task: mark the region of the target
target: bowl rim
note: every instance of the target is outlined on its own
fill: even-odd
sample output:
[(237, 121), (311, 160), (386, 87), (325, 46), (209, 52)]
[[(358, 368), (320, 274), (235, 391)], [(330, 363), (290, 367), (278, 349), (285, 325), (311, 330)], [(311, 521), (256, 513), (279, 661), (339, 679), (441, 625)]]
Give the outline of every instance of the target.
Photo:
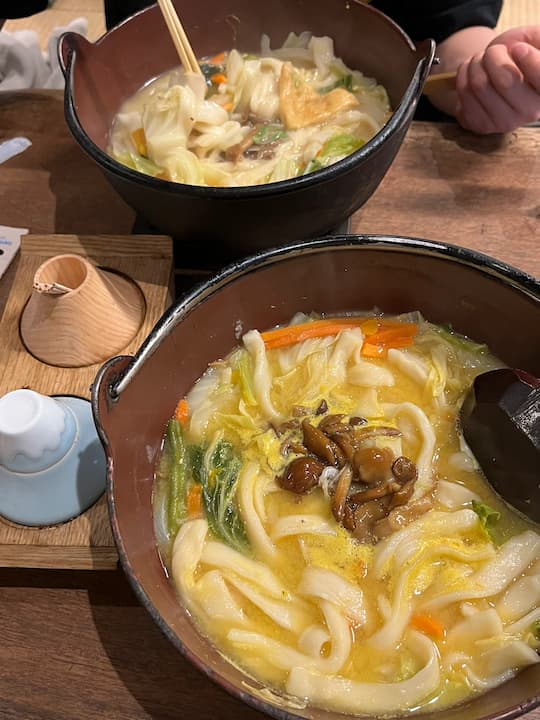
[[(278, 706), (252, 688), (238, 686), (208, 666), (172, 629), (155, 606), (147, 590), (138, 579), (125, 546), (119, 527), (112, 476), (112, 465), (107, 437), (99, 420), (98, 394), (107, 392), (107, 401), (114, 403), (144, 363), (156, 350), (164, 336), (168, 335), (183, 318), (218, 290), (246, 274), (256, 271), (274, 262), (294, 258), (304, 254), (318, 254), (332, 249), (361, 251), (367, 249), (395, 252), (408, 252), (447, 260), (468, 266), (501, 280), (509, 286), (521, 291), (540, 305), (540, 281), (520, 269), (480, 252), (452, 244), (405, 236), (369, 234), (346, 235), (330, 235), (308, 241), (302, 241), (264, 250), (229, 265), (181, 296), (165, 313), (134, 356), (119, 356), (111, 359), (100, 368), (92, 387), (92, 406), (96, 425), (107, 456), (107, 501), (111, 526), (121, 565), (136, 596), (158, 627), (177, 650), (207, 677), (237, 699), (278, 720), (303, 720), (306, 716), (297, 715), (295, 706)], [(540, 691), (515, 704), (485, 716), (481, 720), (512, 720), (540, 706)], [(449, 712), (462, 710), (479, 695), (443, 711)], [(336, 720), (347, 717), (344, 713), (325, 711)], [(380, 720), (380, 716), (358, 715), (363, 720)], [(417, 717), (432, 717), (432, 713), (424, 710)], [(403, 720), (404, 716), (387, 716), (396, 720)], [(100, 389), (105, 380), (106, 387)]]
[[(361, 0), (349, 0), (359, 6), (386, 19), (404, 39), (413, 53), (420, 55), (414, 74), (397, 107), (390, 118), (374, 136), (359, 149), (339, 161), (312, 173), (275, 182), (255, 185), (222, 187), (179, 183), (147, 175), (127, 167), (101, 149), (84, 130), (78, 115), (73, 94), (73, 82), (76, 59), (76, 48), (69, 47), (65, 69), (64, 112), (67, 124), (73, 136), (85, 151), (106, 171), (118, 175), (123, 179), (139, 184), (143, 182), (152, 190), (186, 194), (193, 197), (210, 197), (227, 201), (232, 198), (245, 199), (262, 195), (269, 197), (291, 191), (296, 191), (326, 182), (353, 169), (358, 162), (377, 153), (388, 137), (394, 134), (414, 111), (435, 56), (435, 43), (431, 38), (415, 44), (400, 26), (379, 10)], [(136, 17), (153, 10), (154, 6), (149, 6), (130, 16), (92, 43), (83, 38), (89, 45), (99, 46), (113, 33)], [(62, 39), (73, 33), (66, 32), (59, 38), (59, 50), (61, 55)]]
[(300, 241), (262, 250), (254, 254), (229, 264), (179, 297), (158, 321), (136, 353), (122, 375), (112, 389), (112, 397), (119, 395), (157, 347), (163, 336), (169, 334), (182, 317), (223, 286), (243, 275), (279, 260), (285, 260), (301, 254), (315, 254), (333, 248), (360, 248), (367, 247), (395, 252), (410, 252), (431, 255), (473, 267), (483, 272), (499, 278), (506, 283), (527, 294), (540, 304), (540, 280), (513, 266), (481, 252), (453, 244), (406, 236), (358, 233), (329, 235), (305, 241)]

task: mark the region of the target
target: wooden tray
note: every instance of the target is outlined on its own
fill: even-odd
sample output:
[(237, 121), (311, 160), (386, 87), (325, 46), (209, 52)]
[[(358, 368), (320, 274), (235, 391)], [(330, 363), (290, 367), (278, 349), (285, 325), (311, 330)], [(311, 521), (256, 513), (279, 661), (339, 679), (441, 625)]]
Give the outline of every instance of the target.
[[(65, 253), (74, 253), (87, 257), (98, 266), (119, 271), (136, 281), (143, 293), (146, 303), (145, 319), (137, 335), (121, 354), (131, 354), (136, 351), (171, 301), (171, 283), (173, 268), (173, 252), (170, 238), (158, 236), (112, 236), (28, 235), (22, 237), (21, 252), (0, 281), (0, 397), (10, 391), (24, 387), (49, 395), (73, 395), (90, 398), (90, 387), (101, 364), (80, 368), (62, 368), (46, 365), (26, 352), (19, 335), (19, 318), (31, 291), (35, 271), (48, 258)], [(106, 500), (103, 495), (89, 510), (70, 522), (47, 528), (32, 528), (14, 524), (0, 517), (0, 567), (60, 568), (65, 569), (115, 569), (117, 556), (109, 523)]]

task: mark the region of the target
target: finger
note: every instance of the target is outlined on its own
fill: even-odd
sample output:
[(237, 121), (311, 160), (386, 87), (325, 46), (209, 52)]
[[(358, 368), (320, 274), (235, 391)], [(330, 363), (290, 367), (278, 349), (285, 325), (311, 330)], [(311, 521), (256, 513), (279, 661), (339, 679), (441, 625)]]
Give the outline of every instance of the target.
[(497, 107), (497, 98), (489, 96), (490, 85), (486, 74), (481, 65), (481, 54), (472, 57), (466, 65), (466, 70), (460, 79), (460, 84), (456, 83), (459, 98), (461, 102), (461, 115), (469, 128), (482, 133), (494, 133), (500, 131), (493, 119), (504, 113), (504, 108)]
[(458, 69), (456, 77), (456, 88), (458, 96), (458, 100), (456, 110), (456, 117), (459, 123), (466, 129), (482, 134), (487, 134), (496, 132), (491, 120), (482, 106), (476, 98), (470, 87), (468, 78), (469, 68), (471, 61), (467, 61), (461, 65)]
[[(514, 61), (508, 48), (502, 45), (489, 47), (484, 54), (483, 66), (492, 86), (498, 94), (514, 111), (516, 125), (534, 121), (540, 117), (540, 94), (527, 82), (524, 74)], [(540, 52), (539, 57), (539, 74), (540, 72)], [(530, 47), (521, 43), (526, 49)]]
[(537, 49), (531, 45), (520, 42), (514, 45), (510, 50), (511, 57), (523, 74), (526, 81), (539, 96), (540, 94), (540, 49)]
[(497, 91), (493, 85), (484, 65), (485, 54), (479, 53), (472, 58), (468, 68), (468, 86), (476, 99), (492, 122), (494, 132), (509, 132), (520, 124), (520, 115)]
[(526, 43), (540, 50), (540, 25), (530, 25), (528, 26), (516, 27), (506, 31), (497, 36), (494, 40), (491, 41), (490, 46), (498, 44), (503, 44), (510, 48), (517, 43), (520, 42)]

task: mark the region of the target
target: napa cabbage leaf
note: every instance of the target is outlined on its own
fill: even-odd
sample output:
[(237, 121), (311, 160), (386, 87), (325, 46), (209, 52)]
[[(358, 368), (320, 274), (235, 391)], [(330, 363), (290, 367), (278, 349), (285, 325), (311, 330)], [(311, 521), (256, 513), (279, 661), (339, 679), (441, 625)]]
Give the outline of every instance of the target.
[(349, 133), (341, 133), (333, 136), (326, 141), (319, 152), (316, 157), (309, 162), (304, 171), (305, 174), (321, 169), (351, 154), (362, 147), (365, 143), (365, 141)]
[(320, 95), (326, 94), (337, 88), (342, 88), (350, 92), (353, 92), (359, 88), (355, 87), (352, 74), (346, 74), (341, 76), (333, 82), (319, 89), (318, 92)]
[(128, 153), (115, 155), (115, 158), (124, 165), (134, 170), (150, 176), (157, 177), (163, 173), (163, 168), (158, 165), (151, 160), (134, 152), (130, 152)]
[(488, 349), (487, 345), (483, 343), (477, 343), (462, 335), (454, 331), (451, 325), (441, 326), (434, 325), (433, 328), (445, 341), (457, 349), (472, 353), (479, 353), (486, 352)]
[(233, 381), (237, 381), (240, 387), (242, 397), (247, 406), (253, 406), (257, 404), (254, 389), (254, 381), (253, 374), (254, 370), (253, 361), (249, 353), (243, 349), (239, 349), (231, 358), (231, 364), (233, 368)]
[(225, 440), (219, 439), (208, 447), (204, 455), (200, 471), (203, 503), (209, 526), (215, 536), (234, 549), (244, 553), (248, 547), (248, 540), (245, 528), (236, 503), (236, 494), (241, 461), (232, 444)]

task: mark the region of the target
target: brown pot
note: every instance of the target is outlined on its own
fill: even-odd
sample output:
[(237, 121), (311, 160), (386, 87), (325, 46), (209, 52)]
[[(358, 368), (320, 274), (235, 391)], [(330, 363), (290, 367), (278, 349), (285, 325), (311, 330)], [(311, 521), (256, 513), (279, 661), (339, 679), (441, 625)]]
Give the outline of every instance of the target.
[[(152, 510), (153, 477), (165, 428), (179, 397), (183, 397), (211, 360), (225, 356), (236, 344), (235, 327), (266, 329), (287, 322), (296, 311), (333, 313), (377, 307), (389, 313), (419, 310), (434, 323), (452, 323), (454, 329), (488, 345), (506, 363), (540, 376), (540, 344), (531, 340), (531, 329), (540, 327), (540, 282), (483, 255), (452, 246), (402, 238), (373, 236), (343, 236), (300, 244), (264, 253), (230, 267), (183, 298), (163, 317), (137, 356), (115, 358), (102, 368), (94, 384), (92, 400), (96, 422), (108, 456), (108, 496), (113, 530), (124, 570), (143, 604), (172, 643), (213, 680), (247, 703), (281, 720), (294, 718), (335, 719), (340, 715), (314, 708), (291, 709), (257, 693), (262, 687), (226, 661), (198, 631), (183, 608), (161, 562), (156, 547)], [(457, 708), (436, 712), (436, 720), (481, 720), (514, 717), (540, 705), (540, 664), (532, 666), (507, 683)], [(508, 340), (507, 328), (512, 327), (512, 338)], [(422, 717), (435, 718), (435, 714), (425, 713)]]

